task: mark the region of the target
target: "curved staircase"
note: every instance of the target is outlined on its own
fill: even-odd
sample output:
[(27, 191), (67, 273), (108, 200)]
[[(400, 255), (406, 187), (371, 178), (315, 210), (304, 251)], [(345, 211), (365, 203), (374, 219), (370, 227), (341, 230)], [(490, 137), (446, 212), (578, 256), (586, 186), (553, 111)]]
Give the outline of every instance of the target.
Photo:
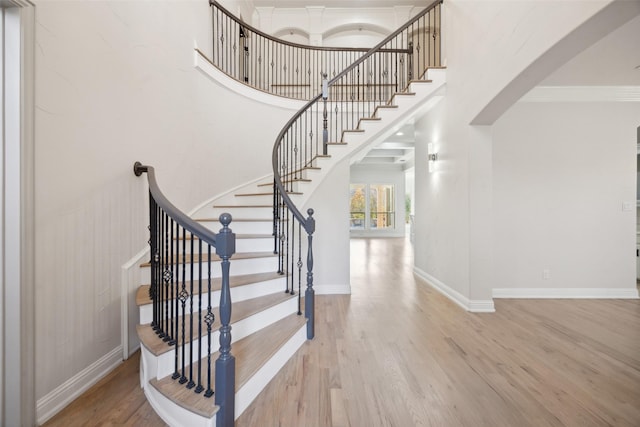
[[(237, 361), (235, 415), (239, 416), (286, 362), (305, 341), (305, 318), (300, 315), (300, 289), (287, 289), (287, 277), (278, 273), (273, 235), (272, 179), (266, 179), (249, 185), (200, 210), (194, 215), (194, 219), (212, 230), (219, 229), (218, 216), (225, 211), (232, 214), (231, 228), (236, 234), (236, 252), (232, 257), (230, 282), (233, 307), (231, 320), (233, 334), (232, 349)], [(151, 404), (159, 415), (171, 426), (214, 426), (217, 408), (212, 400), (194, 392), (173, 379), (174, 365), (173, 348), (157, 336), (150, 326), (152, 302), (149, 297), (149, 263), (141, 264), (143, 279), (136, 298), (140, 314), (140, 324), (137, 328), (142, 345), (141, 383)], [(444, 69), (429, 69), (424, 80), (411, 82), (406, 92), (395, 94), (388, 104), (377, 108), (373, 116), (360, 121), (358, 128), (343, 132), (341, 140), (329, 144), (329, 154), (316, 157), (313, 164), (306, 166), (296, 181), (296, 191), (289, 194), (297, 204), (302, 205), (310, 198), (322, 179), (342, 158), (354, 156), (394, 132), (398, 126), (430, 107), (442, 96), (446, 75)], [(214, 275), (212, 301), (219, 301), (220, 275)], [(212, 338), (213, 348), (217, 348), (218, 332)], [(194, 306), (199, 307), (200, 295), (194, 295)], [(191, 344), (195, 347), (199, 344), (196, 338)]]
[[(327, 83), (325, 74), (323, 98), (317, 97), (306, 105), (325, 101), (323, 149), (309, 148), (309, 157), (298, 157), (297, 144), (287, 165), (277, 168), (274, 153), (274, 168), (279, 175), (257, 180), (223, 196), (197, 211), (188, 221), (196, 226), (183, 225), (190, 233), (173, 232), (173, 221), (154, 226), (165, 231), (164, 244), (149, 263), (140, 263), (141, 283), (136, 298), (139, 314), (138, 334), (142, 351), (140, 375), (141, 384), (150, 403), (165, 422), (172, 426), (230, 426), (305, 341), (313, 337), (313, 264), (311, 244), (315, 223), (311, 216), (305, 220), (294, 207), (308, 204), (322, 181), (338, 163), (348, 158), (353, 161), (392, 134), (407, 121), (433, 107), (443, 97), (446, 81), (445, 68), (419, 65), (425, 71), (416, 81), (408, 77), (405, 89), (390, 94), (386, 102), (379, 97), (377, 88), (391, 86), (384, 84), (366, 86), (361, 101), (343, 98), (348, 93), (339, 88), (351, 85), (335, 84), (342, 74)], [(436, 7), (437, 2), (389, 38), (392, 49), (380, 50), (383, 44), (360, 57), (364, 58), (377, 53), (395, 55), (395, 59), (413, 50), (394, 45), (394, 37), (404, 32), (415, 38), (410, 30), (421, 19), (428, 23), (426, 12)], [(231, 362), (231, 373), (222, 370), (224, 377), (235, 376), (235, 393), (219, 390), (215, 376), (220, 358)], [(212, 253), (218, 229), (228, 239), (233, 230), (233, 246), (227, 245), (227, 258), (221, 258)], [(336, 95), (335, 114), (329, 113), (330, 120), (342, 120), (349, 115), (358, 119), (344, 119), (347, 125), (327, 132), (327, 99)], [(315, 107), (310, 112), (317, 115), (309, 139), (317, 141), (322, 132), (317, 130), (323, 111)], [(304, 282), (302, 250), (303, 245), (308, 252), (306, 278)], [(233, 410), (220, 409), (215, 403), (224, 391), (223, 406)], [(306, 298), (302, 298), (302, 281), (307, 285)], [(435, 39), (435, 17), (432, 26), (427, 27)], [(157, 311), (165, 312), (158, 327)], [(204, 251), (201, 239), (205, 239), (210, 249)], [(303, 232), (308, 232), (308, 242), (302, 243)], [(206, 230), (202, 236), (192, 231), (200, 228)], [(221, 73), (211, 73), (210, 78), (219, 79)], [(220, 320), (214, 313), (220, 304)], [(164, 291), (169, 282), (175, 289)], [(163, 270), (152, 270), (159, 262)], [(218, 360), (219, 350), (225, 352)], [(276, 145), (288, 140), (284, 137)], [(155, 288), (148, 283), (158, 283)]]

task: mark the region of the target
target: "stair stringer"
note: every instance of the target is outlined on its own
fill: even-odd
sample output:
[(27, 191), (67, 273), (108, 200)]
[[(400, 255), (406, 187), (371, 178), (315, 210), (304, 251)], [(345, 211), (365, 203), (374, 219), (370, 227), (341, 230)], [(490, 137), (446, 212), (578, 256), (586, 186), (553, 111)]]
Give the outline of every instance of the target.
[[(446, 88), (446, 68), (431, 68), (425, 74), (425, 80), (412, 82), (404, 93), (396, 95), (392, 98), (391, 103), (395, 108), (380, 108), (376, 110), (375, 117), (381, 120), (360, 120), (359, 129), (344, 132), (341, 144), (329, 144), (329, 157), (320, 157), (315, 160), (314, 166), (318, 166), (320, 170), (309, 170), (304, 173), (311, 180), (297, 183), (296, 191), (303, 193), (290, 196), (297, 206), (304, 206), (324, 179), (338, 163), (347, 158), (353, 163), (365, 154), (370, 148), (383, 141), (395, 132), (406, 123), (424, 114), (438, 103), (444, 97)], [(237, 187), (235, 192), (228, 192), (220, 197), (215, 198), (208, 204), (195, 213), (194, 217), (219, 215), (225, 209), (215, 209), (211, 206), (215, 204), (232, 205), (238, 205), (244, 203), (234, 194), (255, 192), (257, 186), (260, 182), (267, 183), (273, 180), (272, 175)]]
[(395, 133), (406, 123), (424, 114), (438, 103), (445, 96), (446, 82), (446, 69), (428, 69), (427, 74), (428, 81), (411, 82), (407, 91), (416, 95), (411, 96), (400, 94), (393, 97), (392, 104), (398, 108), (382, 108), (378, 109), (375, 116), (381, 120), (361, 120), (357, 130), (344, 132), (342, 144), (333, 144), (329, 146), (329, 157), (322, 157), (317, 159), (317, 164), (321, 169), (320, 173), (309, 182), (299, 182), (299, 190), (302, 194), (294, 201), (299, 206), (304, 206), (324, 179), (336, 165), (348, 158), (352, 164), (365, 154), (371, 148)]

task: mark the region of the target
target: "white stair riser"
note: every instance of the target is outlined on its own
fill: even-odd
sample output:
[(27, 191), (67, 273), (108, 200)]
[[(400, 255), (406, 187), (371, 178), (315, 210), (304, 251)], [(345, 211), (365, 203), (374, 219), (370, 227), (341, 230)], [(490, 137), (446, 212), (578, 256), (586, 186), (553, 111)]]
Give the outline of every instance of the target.
[[(232, 217), (232, 225), (234, 219), (246, 218), (250, 219), (259, 218), (270, 219), (273, 215), (272, 198), (264, 203), (261, 204), (270, 206), (266, 207), (262, 206), (258, 207), (253, 206), (251, 207), (233, 207), (229, 206), (221, 207), (212, 207), (207, 211), (201, 211), (203, 215), (212, 218), (218, 218), (223, 213), (229, 213)], [(243, 204), (243, 198), (237, 198), (238, 204)], [(218, 230), (222, 227), (218, 222)], [(256, 188), (262, 188), (261, 186)]]
[[(273, 238), (269, 237), (261, 237), (259, 238), (236, 238), (236, 253), (247, 252), (266, 252), (273, 251), (274, 245)], [(192, 253), (192, 249), (191, 240), (187, 240), (184, 247), (185, 253)], [(193, 252), (199, 253), (200, 249), (198, 240), (193, 241)], [(181, 253), (183, 251), (182, 240), (179, 243), (179, 249)], [(206, 251), (206, 246), (203, 244), (203, 252)]]
[[(253, 333), (297, 311), (297, 298), (292, 298), (288, 300), (232, 324), (232, 343), (244, 338)], [(161, 355), (156, 358), (155, 378), (160, 379), (172, 374), (175, 370), (175, 350), (172, 350)], [(192, 363), (208, 356), (208, 339), (206, 335), (201, 337), (202, 345), (198, 353), (199, 339), (194, 339), (191, 344), (187, 343), (185, 350), (185, 356), (187, 359), (187, 366), (190, 357)], [(214, 325), (214, 329), (211, 334), (211, 354), (219, 350), (219, 320), (216, 312), (216, 322)], [(178, 350), (178, 366), (181, 367), (182, 363), (182, 349)], [(203, 371), (206, 372), (206, 367), (203, 366)], [(193, 353), (190, 352), (190, 348), (193, 348)], [(155, 377), (150, 377), (149, 380)]]
[[(270, 220), (266, 221), (239, 221), (231, 223), (230, 227), (233, 232), (237, 234), (272, 234), (273, 228), (273, 222)], [(220, 231), (217, 223), (207, 221), (205, 222), (201, 222), (205, 227), (216, 232)]]
[[(237, 302), (272, 294), (278, 292), (283, 292), (286, 287), (286, 278), (284, 275), (282, 278), (235, 287), (231, 288), (231, 298), (232, 302)], [(139, 307), (140, 324), (149, 324), (153, 319), (153, 309), (152, 304), (146, 304)], [(219, 307), (220, 291), (213, 291), (211, 298), (212, 307)], [(194, 299), (194, 311), (200, 311), (200, 296), (196, 295)], [(208, 298), (205, 293), (202, 297), (202, 310), (206, 309), (208, 302)], [(187, 314), (191, 312), (191, 300), (187, 299), (185, 306)], [(181, 304), (179, 304), (179, 313), (182, 314)], [(203, 290), (206, 289), (206, 283), (203, 283)]]
[[(264, 205), (273, 203), (273, 194), (260, 194), (258, 195), (250, 195), (244, 196), (236, 195), (234, 199), (234, 204), (243, 205)], [(268, 192), (272, 191), (271, 189), (267, 190), (258, 190), (256, 186), (256, 193)]]
[(236, 239), (236, 252), (266, 252), (273, 251), (274, 247), (274, 239), (271, 237), (265, 237), (263, 238), (248, 238)]
[[(268, 257), (241, 259), (230, 259), (230, 275), (240, 275), (258, 273), (265, 273), (277, 270), (277, 257), (273, 256), (266, 256)], [(150, 275), (150, 266), (142, 266), (141, 271), (141, 284), (148, 284), (151, 282)], [(221, 277), (221, 261), (212, 261), (211, 266), (211, 277)], [(202, 275), (203, 279), (209, 277), (207, 263), (203, 260), (202, 269)], [(189, 263), (185, 268), (184, 277), (187, 281), (192, 279)], [(182, 266), (180, 264), (177, 273), (174, 269), (174, 274), (182, 283), (183, 275)], [(193, 279), (199, 279), (199, 274), (198, 263), (194, 264)]]

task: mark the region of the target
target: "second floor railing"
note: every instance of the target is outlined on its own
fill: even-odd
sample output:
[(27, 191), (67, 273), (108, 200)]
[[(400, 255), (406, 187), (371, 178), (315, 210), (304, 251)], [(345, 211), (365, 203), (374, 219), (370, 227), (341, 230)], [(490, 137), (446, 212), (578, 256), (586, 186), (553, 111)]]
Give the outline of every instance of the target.
[[(291, 98), (307, 100), (312, 98), (320, 91), (323, 77), (333, 78), (370, 50), (366, 48), (328, 47), (303, 45), (278, 39), (248, 25), (234, 16), (214, 0), (209, 0), (212, 11), (213, 41), (213, 49), (211, 61), (216, 67), (235, 79), (262, 91)], [(404, 88), (411, 78), (414, 52), (413, 42), (407, 39), (392, 43), (378, 51), (380, 64), (375, 68), (367, 68), (360, 77), (360, 84), (372, 79), (372, 74), (380, 70), (386, 69), (385, 78), (373, 86), (365, 87), (358, 83), (356, 75), (354, 81), (346, 82), (350, 90), (343, 88), (335, 92), (357, 97), (370, 97), (376, 92), (388, 93)], [(357, 86), (361, 92), (356, 91)]]
[[(221, 425), (233, 425), (235, 390), (235, 360), (231, 353), (231, 298), (229, 277), (231, 256), (235, 253), (235, 235), (229, 227), (232, 218), (228, 213), (220, 216), (222, 228), (217, 234), (193, 220), (169, 202), (157, 185), (154, 168), (136, 162), (133, 169), (137, 177), (146, 172), (149, 185), (150, 277), (149, 295), (152, 302), (152, 328), (161, 339), (174, 348), (174, 379), (195, 393), (201, 393), (206, 397), (214, 397), (215, 402), (220, 408), (216, 415)], [(215, 342), (216, 308), (219, 312), (218, 348)], [(213, 362), (212, 355), (217, 347), (219, 351), (219, 358)], [(219, 289), (219, 303), (212, 298)], [(211, 381), (215, 373), (215, 385)]]

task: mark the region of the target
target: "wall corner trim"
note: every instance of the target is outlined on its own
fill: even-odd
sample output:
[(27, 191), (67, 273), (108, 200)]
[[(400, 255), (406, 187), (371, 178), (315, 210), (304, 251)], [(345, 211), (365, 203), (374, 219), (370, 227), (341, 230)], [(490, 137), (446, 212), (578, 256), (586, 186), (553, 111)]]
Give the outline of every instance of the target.
[(493, 300), (471, 300), (429, 274), (417, 267), (414, 267), (414, 274), (428, 285), (435, 289), (467, 311), (477, 313), (491, 313), (495, 312)]
[(118, 346), (92, 364), (78, 373), (46, 395), (38, 400), (36, 406), (36, 414), (38, 426), (42, 424), (51, 418), (88, 389), (109, 373), (122, 362), (122, 346)]

